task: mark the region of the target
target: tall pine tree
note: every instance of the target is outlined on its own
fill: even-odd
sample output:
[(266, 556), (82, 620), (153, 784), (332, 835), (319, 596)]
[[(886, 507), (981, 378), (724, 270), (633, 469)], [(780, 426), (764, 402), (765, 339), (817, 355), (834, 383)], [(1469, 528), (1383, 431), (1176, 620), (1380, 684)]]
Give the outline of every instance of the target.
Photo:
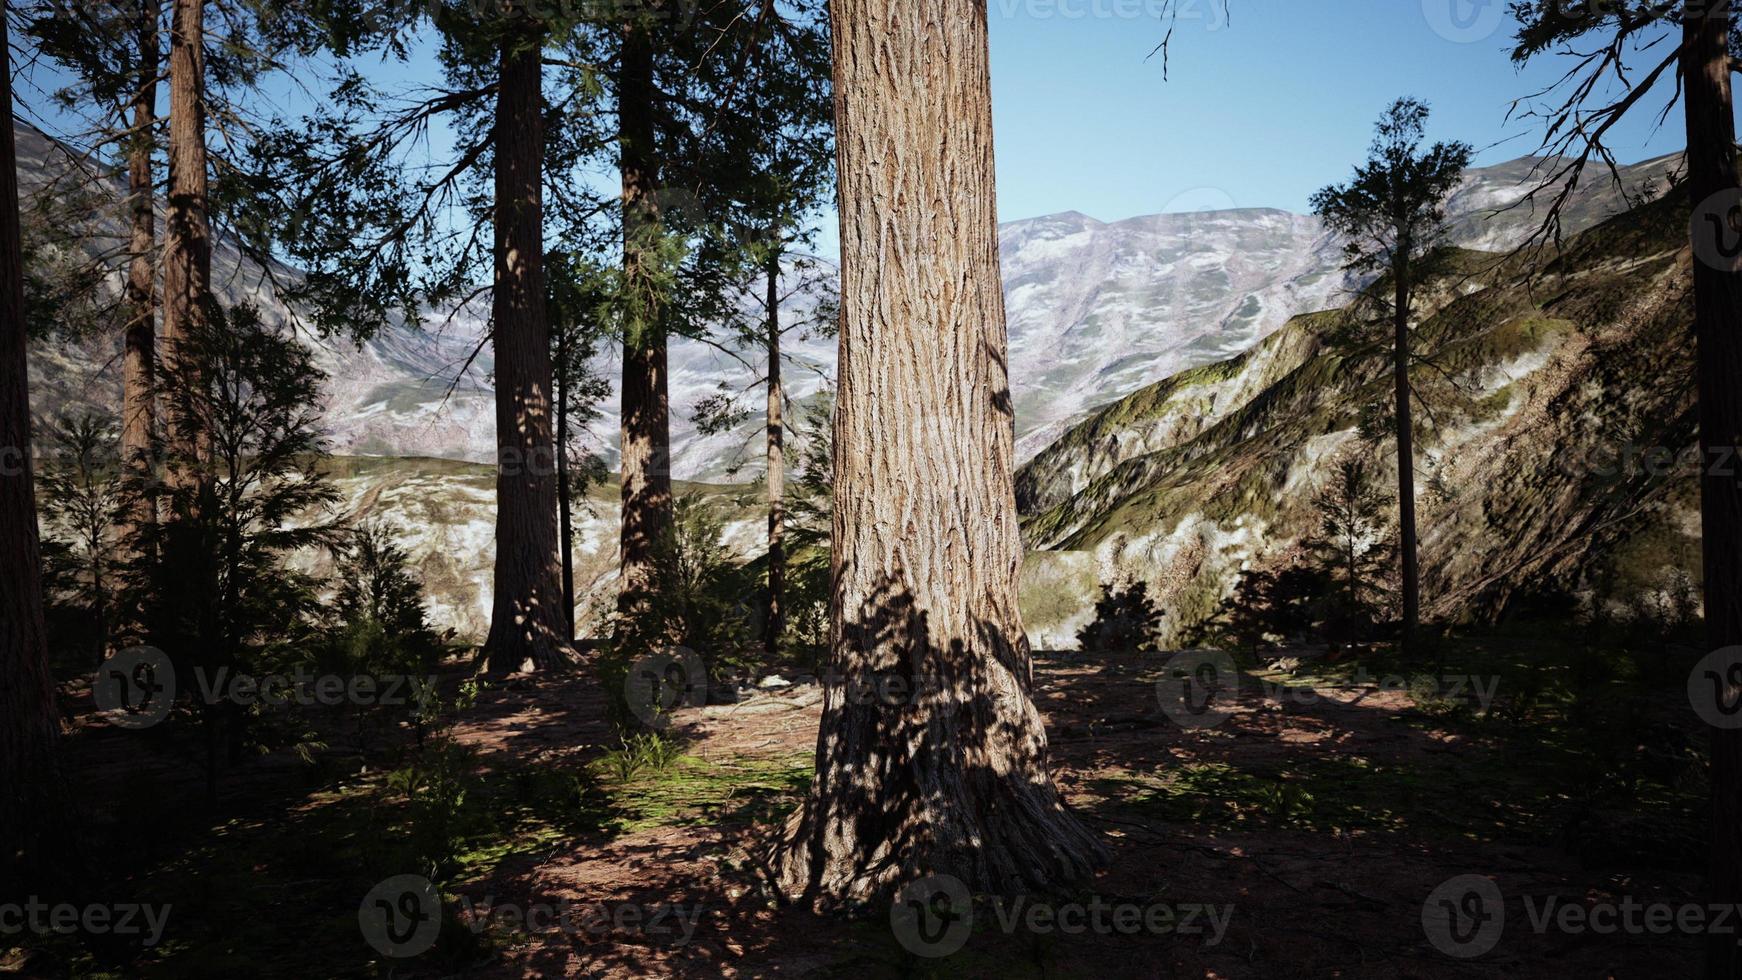
[(1314, 210), (1343, 240), (1351, 269), (1379, 277), (1371, 293), (1376, 303), (1388, 304), (1392, 325), (1393, 422), (1397, 450), (1399, 547), (1404, 646), (1410, 646), (1420, 620), (1420, 583), (1416, 511), (1413, 400), (1410, 371), (1415, 359), (1411, 336), (1413, 303), (1435, 254), (1444, 243), (1445, 202), (1460, 181), (1474, 151), (1468, 144), (1453, 142), (1421, 147), (1429, 108), (1415, 99), (1397, 99), (1381, 117), (1367, 161), (1358, 167), (1349, 183), (1322, 188), (1312, 199)]

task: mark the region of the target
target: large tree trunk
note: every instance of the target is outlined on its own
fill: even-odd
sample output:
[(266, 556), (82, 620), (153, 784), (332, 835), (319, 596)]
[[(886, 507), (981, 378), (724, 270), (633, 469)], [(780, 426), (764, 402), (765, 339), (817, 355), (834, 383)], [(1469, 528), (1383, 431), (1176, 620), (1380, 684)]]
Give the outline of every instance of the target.
[[(159, 71), (158, 0), (138, 0), (137, 44), (140, 76), (131, 107), (133, 133), (128, 148), (131, 224), (130, 257), (126, 291), (129, 318), (124, 334), (122, 449), (123, 462), (143, 485), (151, 476), (156, 413), (155, 406), (155, 192), (152, 157), (155, 145), (157, 78)], [(138, 527), (155, 521), (155, 504), (149, 496), (140, 496), (130, 520)]]
[(621, 518), (619, 611), (628, 612), (639, 606), (654, 586), (657, 551), (667, 544), (673, 520), (669, 443), (669, 408), (665, 313), (659, 280), (657, 247), (661, 236), (654, 120), (655, 81), (652, 40), (644, 24), (633, 22), (625, 26), (618, 87), (624, 242), (624, 279), (628, 296), (625, 311), (621, 396)]
[(48, 667), (40, 577), (39, 537), (30, 454), (30, 417), (22, 286), (22, 262), (9, 51), (5, 20), (0, 18), (0, 185), (0, 900), (19, 897), (8, 893), (20, 881), (15, 868), (21, 855), (26, 866), (47, 858), (43, 839), (56, 828), (60, 791), (54, 763), (54, 746), (58, 729), (53, 686)]
[[(1701, 478), (1703, 587), (1707, 647), (1712, 651), (1742, 645), (1742, 478), (1737, 475), (1734, 451), (1742, 442), (1742, 289), (1742, 273), (1701, 262), (1697, 249), (1693, 264), (1699, 422), (1703, 465)], [(1727, 42), (1732, 13), (1728, 0), (1708, 5), (1688, 3), (1682, 64), (1688, 148), (1688, 189), (1698, 222), (1716, 195), (1735, 194), (1738, 187), (1730, 61)], [(1712, 729), (1711, 790), (1710, 903), (1742, 903), (1742, 729)], [(1742, 952), (1732, 935), (1711, 935), (1708, 941), (1707, 975), (1716, 978), (1742, 977)], [(1735, 197), (1724, 198), (1721, 214), (1732, 219), (1731, 236), (1742, 231), (1733, 225)]]
[(813, 787), (780, 858), (780, 888), (824, 903), (871, 898), (923, 874), (952, 874), (972, 889), (1011, 892), (1050, 888), (1081, 879), (1106, 858), (1102, 846), (1064, 806), (1052, 781), (1042, 719), (1031, 698), (1031, 663), (1016, 600), (1022, 559), (1012, 478), (1013, 422), (997, 238), (985, 3), (972, 0), (833, 0), (832, 18), (840, 187), (843, 316), (833, 457), (831, 663)]
[[(211, 259), (208, 208), (203, 15), (206, 0), (174, 0), (170, 47), (169, 185), (163, 258), (163, 308), (165, 357), (174, 360), (180, 339), (197, 329), (211, 317)], [(184, 462), (197, 457), (196, 435), (177, 429), (166, 433), (169, 455)], [(190, 475), (173, 466), (169, 478), (186, 481)]]
[(495, 277), (493, 307), (498, 457), (496, 550), (492, 620), (485, 646), (490, 672), (501, 674), (519, 669), (528, 661), (539, 668), (562, 662), (566, 647), (559, 569), (552, 413), (552, 373), (543, 266), (542, 169), (544, 146), (541, 94), (542, 36), (530, 29), (511, 33), (503, 42), (495, 133)]
[[(1411, 646), (1419, 621), (1420, 604), (1413, 452), (1413, 421), (1408, 370), (1410, 357), (1409, 316), (1411, 298), (1406, 275), (1400, 270), (1395, 273), (1393, 371), (1394, 375), (1398, 481), (1398, 497), (1403, 633), (1403, 643), (1406, 650)], [(1399, 246), (1403, 254), (1407, 254), (1408, 241)]]
[(765, 648), (769, 656), (775, 657), (784, 628), (784, 587), (785, 583), (784, 516), (783, 390), (781, 376), (779, 293), (780, 255), (777, 249), (768, 262), (766, 271), (767, 343), (768, 365), (766, 439), (768, 518), (768, 582), (769, 596), (765, 626)]

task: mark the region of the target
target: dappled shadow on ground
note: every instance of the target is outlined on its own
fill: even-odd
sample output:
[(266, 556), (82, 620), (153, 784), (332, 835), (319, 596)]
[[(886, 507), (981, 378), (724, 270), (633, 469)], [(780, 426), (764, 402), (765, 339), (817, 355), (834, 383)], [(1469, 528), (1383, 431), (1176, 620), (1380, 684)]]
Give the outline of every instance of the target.
[[(1034, 697), (1046, 718), (1059, 791), (1112, 852), (1111, 865), (1073, 893), (1033, 901), (1226, 909), (1223, 931), (1105, 932), (1030, 928), (982, 897), (963, 949), (943, 959), (919, 956), (896, 940), (886, 906), (826, 917), (775, 901), (761, 859), (808, 787), (822, 697), (812, 684), (759, 692), (739, 703), (680, 710), (672, 731), (684, 754), (662, 765), (614, 772), (599, 760), (610, 746), (599, 687), (589, 671), (520, 678), (482, 692), (451, 729), (461, 762), (475, 770), (461, 818), (494, 820), (490, 834), (474, 834), (443, 878), (449, 914), (437, 949), (416, 959), (388, 960), (366, 947), (355, 928), (358, 894), (403, 857), (390, 853), (413, 822), (406, 799), (361, 780), (309, 792), (290, 783), (252, 814), (211, 829), (179, 828), (150, 860), (139, 859), (125, 877), (138, 896), (181, 903), (170, 932), (177, 946), (127, 970), (142, 975), (210, 976), (241, 968), (260, 976), (778, 976), (1157, 977), (1689, 975), (1699, 955), (1694, 938), (1534, 929), (1524, 902), (1695, 902), (1699, 871), (1666, 845), (1629, 852), (1620, 828), (1645, 821), (1653, 838), (1671, 839), (1699, 819), (1694, 807), (1649, 780), (1598, 795), (1570, 749), (1508, 722), (1505, 688), (1487, 718), (1473, 704), (1294, 674), (1295, 692), (1265, 685), (1289, 678), (1250, 669), (1221, 701), (1227, 717), (1213, 727), (1182, 729), (1156, 695), (1166, 655), (1039, 656)], [(1453, 960), (1427, 941), (1423, 904), (1438, 884), (1463, 873), (1490, 877), (1504, 894), (1506, 927), (1494, 951), (1468, 961)], [(107, 779), (132, 766), (94, 730), (72, 748)], [(540, 928), (499, 912), (541, 905), (568, 910), (579, 928)]]
[[(707, 821), (659, 820), (608, 841), (556, 855), (512, 882), (515, 887), (584, 903), (700, 906), (702, 914), (690, 941), (678, 945), (631, 931), (603, 937), (514, 936), (482, 972), (494, 976), (1037, 976), (1459, 976), (1663, 975), (1693, 971), (1699, 950), (1691, 937), (1535, 931), (1524, 902), (1693, 901), (1698, 870), (1674, 861), (1590, 860), (1567, 834), (1577, 823), (1578, 800), (1543, 769), (1564, 763), (1545, 747), (1509, 743), (1503, 725), (1481, 719), (1473, 704), (1423, 703), (1404, 691), (1319, 682), (1292, 693), (1264, 685), (1273, 675), (1247, 671), (1220, 726), (1182, 730), (1161, 708), (1155, 690), (1165, 655), (1039, 658), (1035, 698), (1047, 716), (1060, 790), (1114, 853), (1110, 866), (1082, 889), (1046, 901), (1228, 909), (1225, 932), (1139, 934), (1039, 932), (1007, 923), (1013, 907), (979, 900), (965, 948), (945, 958), (918, 957), (895, 940), (886, 907), (823, 917), (775, 901), (755, 860), (801, 795), (801, 781), (757, 795), (758, 810), (717, 809)], [(678, 715), (694, 756), (718, 767), (747, 759), (802, 759), (813, 747), (819, 708), (815, 688), (802, 687)], [(1505, 895), (1507, 928), (1495, 950), (1471, 961), (1454, 960), (1430, 944), (1422, 925), (1423, 905), (1436, 885), (1462, 873), (1489, 876)]]

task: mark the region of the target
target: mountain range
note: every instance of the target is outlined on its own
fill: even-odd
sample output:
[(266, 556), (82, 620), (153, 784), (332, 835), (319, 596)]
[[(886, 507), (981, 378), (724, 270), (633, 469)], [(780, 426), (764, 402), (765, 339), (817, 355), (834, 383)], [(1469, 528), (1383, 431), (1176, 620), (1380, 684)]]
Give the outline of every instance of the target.
[[(1342, 252), (1315, 218), (1271, 208), (1157, 214), (1107, 223), (1075, 212), (1009, 222), (1000, 227), (1019, 459), (1035, 456), (1084, 413), (1181, 370), (1219, 361), (1256, 343), (1300, 313), (1343, 305), (1354, 285), (1341, 270)], [(332, 452), (342, 455), (419, 456), (483, 462), (494, 458), (492, 359), (485, 337), (487, 297), (458, 310), (427, 311), (420, 322), (397, 324), (359, 346), (342, 339), (310, 338), (329, 377), (327, 415)], [(710, 343), (675, 337), (670, 348), (674, 474), (683, 479), (722, 479), (733, 475), (759, 429), (753, 418), (734, 430), (706, 437), (692, 418), (698, 403), (726, 389), (751, 413), (764, 403), (748, 367)], [(1470, 172), (1449, 206), (1457, 245), (1496, 250), (1517, 244), (1535, 224), (1531, 207), (1515, 207), (1542, 161), (1528, 158)], [(117, 334), (102, 333), (75, 347), (40, 345), (32, 352), (38, 417), (67, 403), (119, 404)], [(91, 239), (123, 243), (120, 179), (26, 124), (17, 126), (21, 194), (54, 193), (84, 173), (96, 174)], [(295, 278), (295, 269), (255, 264), (220, 234), (213, 252), (214, 283), (224, 303), (252, 302), (270, 322), (292, 325), (296, 317), (276, 299), (273, 284)], [(833, 381), (834, 343), (813, 333), (790, 337), (785, 343), (788, 396), (802, 402)], [(1611, 181), (1592, 181), (1579, 191), (1569, 208), (1568, 231), (1581, 230), (1626, 207)], [(1679, 158), (1663, 157), (1626, 168), (1621, 177), (1629, 192), (1652, 187)], [(597, 450), (614, 461), (617, 421), (614, 392), (591, 433)], [(812, 315), (819, 290), (799, 289), (784, 304), (786, 323)], [(608, 379), (616, 375), (615, 353), (606, 351), (597, 366)], [(766, 356), (750, 350), (737, 353), (759, 372)], [(819, 259), (822, 292), (834, 268)], [(120, 290), (118, 267), (108, 286)]]
[[(1211, 615), (1241, 570), (1287, 561), (1311, 533), (1310, 489), (1340, 452), (1383, 453), (1357, 439), (1361, 406), (1384, 402), (1381, 366), (1348, 361), (1331, 347), (1326, 333), (1356, 285), (1341, 271), (1342, 251), (1314, 218), (1273, 208), (1162, 214), (1106, 223), (1075, 212), (1005, 223), (1000, 230), (1020, 460), (1018, 490), (1030, 546), (1024, 612), (1037, 647), (1069, 646), (1103, 582), (1136, 577), (1152, 582), (1178, 632)], [(1441, 431), (1427, 468), (1470, 488), (1460, 501), (1424, 504), (1423, 548), (1444, 551), (1428, 582), (1437, 612), (1499, 609), (1508, 583), (1524, 572), (1589, 584), (1595, 534), (1619, 548), (1620, 524), (1637, 547), (1685, 552), (1686, 501), (1555, 467), (1556, 442), (1594, 453), (1628, 439), (1676, 445), (1687, 393), (1672, 386), (1638, 396), (1643, 356), (1678, 365), (1675, 235), (1640, 219), (1662, 203), (1622, 214), (1660, 190), (1679, 158), (1662, 156), (1620, 172), (1631, 202), (1608, 180), (1589, 181), (1568, 203), (1565, 226), (1574, 244), (1548, 267), (1563, 276), (1557, 292), (1523, 258), (1500, 259), (1534, 229), (1540, 212), (1523, 198), (1545, 162), (1528, 158), (1470, 172), (1450, 203), (1453, 237), (1477, 271), (1442, 294), (1423, 329), (1450, 345), (1485, 411)], [(490, 610), (493, 542), (491, 361), (480, 308), (472, 306), (393, 326), (363, 344), (309, 338), (329, 379), (324, 416), (345, 515), (392, 523), (424, 578), (435, 621), (481, 636)], [(726, 543), (747, 554), (757, 551), (762, 519), (741, 483), (755, 477), (756, 351), (726, 353), (707, 343), (678, 338), (671, 344), (674, 470), (726, 517)], [(32, 346), (32, 410), (39, 420), (80, 404), (114, 409), (120, 399), (118, 331), (97, 330), (83, 340)], [(62, 194), (69, 174), (96, 173), (90, 251), (122, 241), (119, 183), (59, 143), (19, 126), (20, 182), (24, 196)], [(616, 518), (609, 486), (594, 489), (577, 521), (577, 583), (582, 611), (605, 601), (613, 590)], [(253, 263), (220, 237), (214, 250), (214, 283), (224, 303), (250, 302), (285, 330), (297, 325), (271, 286), (297, 272)], [(809, 334), (786, 341), (788, 394), (805, 402), (832, 379), (834, 342)], [(704, 437), (690, 419), (696, 404), (725, 387), (753, 415), (735, 430)], [(810, 314), (831, 270), (825, 261), (822, 288), (796, 291), (782, 314), (789, 323)], [(614, 457), (615, 395), (591, 433), (596, 448)], [(1636, 526), (1639, 507), (1663, 518), (1651, 534)], [(1663, 570), (1678, 563), (1660, 555), (1638, 567)], [(607, 353), (597, 366), (609, 378), (616, 366)]]

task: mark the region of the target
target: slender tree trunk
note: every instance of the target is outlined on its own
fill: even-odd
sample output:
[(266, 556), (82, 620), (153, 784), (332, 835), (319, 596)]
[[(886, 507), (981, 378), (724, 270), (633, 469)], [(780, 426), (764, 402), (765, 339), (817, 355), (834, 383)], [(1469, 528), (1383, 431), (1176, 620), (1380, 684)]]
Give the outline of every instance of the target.
[[(142, 486), (152, 477), (153, 437), (156, 421), (155, 396), (155, 191), (152, 160), (155, 143), (157, 77), (159, 73), (158, 0), (139, 0), (138, 42), (139, 78), (131, 108), (133, 135), (128, 149), (131, 220), (130, 258), (125, 294), (130, 315), (124, 334), (122, 449), (123, 461)], [(136, 528), (155, 522), (155, 502), (144, 494), (135, 504), (131, 519)]]
[(572, 493), (568, 453), (570, 436), (569, 404), (572, 375), (569, 328), (565, 326), (558, 345), (556, 388), (557, 398), (556, 422), (557, 426), (556, 447), (557, 485), (559, 520), (559, 541), (564, 619), (567, 627), (566, 640), (573, 642), (575, 635), (572, 522)]
[[(198, 329), (211, 317), (211, 259), (208, 208), (203, 16), (206, 0), (174, 0), (170, 45), (169, 188), (163, 258), (163, 310), (165, 355), (173, 361), (181, 338)], [(202, 454), (195, 435), (178, 430), (166, 433), (171, 457), (187, 462)], [(191, 475), (174, 467), (169, 479), (185, 482)]]
[[(1704, 463), (1701, 480), (1703, 588), (1707, 646), (1711, 651), (1742, 645), (1742, 478), (1737, 475), (1734, 452), (1742, 443), (1742, 289), (1742, 273), (1708, 264), (1697, 257), (1693, 263), (1700, 441)], [(1714, 195), (1734, 194), (1739, 186), (1728, 37), (1733, 14), (1728, 0), (1714, 3), (1688, 3), (1682, 64), (1688, 148), (1688, 190), (1697, 222)], [(1742, 904), (1742, 729), (1712, 729), (1709, 902)], [(1707, 942), (1707, 976), (1715, 978), (1742, 977), (1742, 952), (1732, 935), (1712, 935)], [(1733, 197), (1724, 201), (1732, 235), (1742, 232), (1734, 223)]]
[(840, 183), (843, 322), (833, 457), (831, 668), (818, 742), (816, 778), (779, 863), (781, 890), (825, 903), (872, 898), (925, 873), (953, 875), (971, 889), (1010, 892), (1053, 887), (1081, 879), (1106, 858), (1102, 846), (1064, 806), (1053, 783), (1042, 719), (1031, 698), (1031, 663), (1016, 600), (1022, 559), (1012, 478), (1013, 426), (997, 237), (985, 3), (974, 0), (834, 0), (831, 9)]
[(95, 623), (94, 656), (96, 665), (100, 667), (106, 657), (109, 638), (109, 629), (107, 605), (105, 598), (105, 587), (104, 564), (99, 556), (101, 531), (90, 535), (89, 545), (93, 556), (91, 572), (92, 576), (92, 612)]
[(664, 303), (659, 282), (657, 249), (661, 233), (657, 193), (659, 181), (655, 151), (653, 41), (644, 24), (633, 22), (625, 26), (619, 78), (620, 151), (624, 228), (624, 277), (629, 296), (625, 319), (621, 395), (621, 517), (619, 610), (626, 612), (638, 607), (654, 585), (657, 551), (666, 544), (674, 518), (670, 469), (668, 376)]
[(781, 368), (779, 293), (780, 256), (777, 250), (769, 260), (765, 274), (767, 279), (766, 289), (768, 368), (766, 437), (768, 516), (768, 580), (769, 598), (765, 626), (765, 649), (771, 657), (777, 654), (779, 642), (784, 630), (784, 589), (786, 576), (784, 542), (784, 495), (783, 394)]
[(492, 621), (485, 647), (490, 672), (500, 674), (520, 669), (529, 660), (535, 668), (555, 665), (564, 659), (566, 646), (558, 555), (558, 527), (552, 413), (552, 368), (543, 265), (542, 168), (544, 145), (541, 90), (542, 33), (528, 25), (503, 40), (495, 134), (495, 279), (493, 303), (498, 458), (496, 551)]
[[(1410, 354), (1409, 322), (1410, 292), (1406, 274), (1399, 270), (1394, 273), (1395, 287), (1393, 372), (1395, 387), (1400, 551), (1402, 582), (1403, 645), (1406, 650), (1412, 645), (1419, 622), (1419, 583), (1413, 454), (1413, 425), (1408, 370)], [(1409, 244), (1405, 241), (1399, 247), (1407, 252)]]
[(30, 449), (30, 416), (22, 283), (22, 261), (9, 50), (5, 20), (0, 22), (0, 159), (0, 898), (8, 898), (19, 865), (30, 867), (48, 859), (44, 844), (56, 825), (56, 802), (61, 798), (54, 749), (58, 728), (53, 685), (48, 666), (40, 577), (40, 546)]
[(1357, 543), (1351, 534), (1347, 540), (1346, 558), (1348, 573), (1348, 584), (1349, 610), (1352, 618), (1360, 606), (1357, 564)]

